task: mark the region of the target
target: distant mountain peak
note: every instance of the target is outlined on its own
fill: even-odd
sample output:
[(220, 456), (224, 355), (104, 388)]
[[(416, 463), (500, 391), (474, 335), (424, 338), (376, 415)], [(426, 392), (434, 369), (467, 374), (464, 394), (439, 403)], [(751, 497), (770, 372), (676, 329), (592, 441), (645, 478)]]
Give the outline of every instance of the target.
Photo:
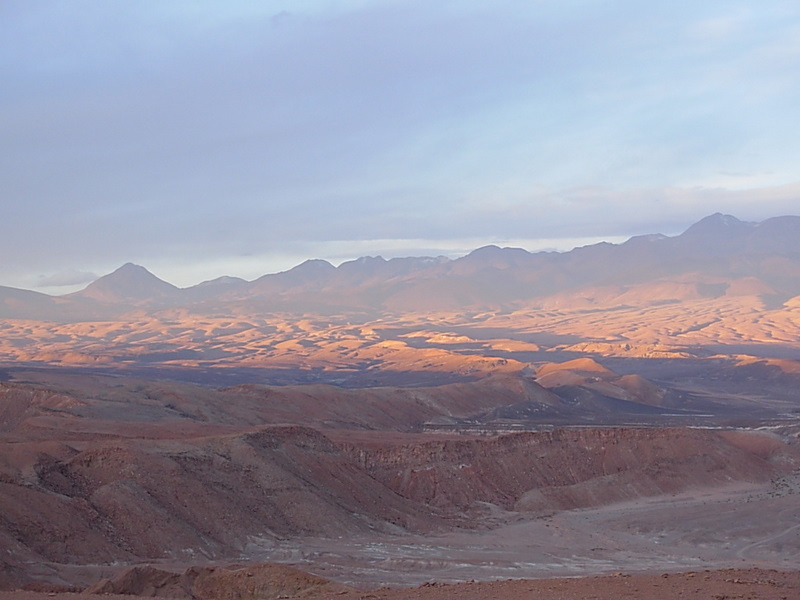
[(501, 251), (501, 249), (498, 245), (494, 244), (490, 244), (478, 248), (471, 251), (470, 254), (477, 254), (496, 253)]
[(363, 256), (358, 258), (353, 261), (360, 264), (371, 263), (382, 263), (387, 261), (381, 256), (379, 255), (377, 256)]
[(247, 283), (244, 279), (237, 277), (229, 276), (221, 276), (214, 279), (204, 281), (192, 287), (203, 287), (224, 286), (243, 285)]
[(530, 253), (524, 249), (516, 247), (501, 247), (493, 244), (480, 247), (472, 251), (463, 258), (484, 258), (507, 257), (515, 256), (514, 257), (530, 256)]
[(310, 258), (305, 260), (298, 265), (289, 269), (291, 271), (295, 269), (308, 268), (312, 267), (317, 268), (328, 269), (334, 266), (326, 260), (319, 258)]
[(696, 225), (705, 224), (710, 224), (722, 226), (733, 226), (744, 223), (734, 216), (729, 214), (725, 214), (720, 212), (716, 212), (701, 219)]
[(156, 277), (144, 267), (131, 262), (127, 262), (117, 269), (108, 276), (122, 274), (133, 274), (146, 275)]
[(717, 212), (702, 219), (688, 228), (682, 235), (684, 236), (709, 235), (728, 235), (742, 233), (753, 228), (756, 224), (742, 221), (734, 216)]
[(324, 282), (336, 271), (336, 267), (326, 260), (320, 259), (309, 259), (288, 270), (273, 274), (264, 275), (252, 282), (255, 290), (262, 292), (269, 290), (289, 289), (294, 286), (300, 286)]
[(104, 280), (108, 281), (115, 279), (119, 280), (125, 278), (140, 278), (143, 280), (155, 280), (162, 281), (148, 270), (144, 267), (131, 262), (127, 262), (111, 273), (98, 279), (97, 281)]
[(128, 262), (109, 274), (99, 278), (84, 289), (75, 295), (108, 302), (114, 302), (150, 300), (158, 300), (175, 294), (179, 291), (177, 287), (160, 279), (142, 266)]
[(308, 259), (292, 268), (288, 271), (309, 271), (314, 270), (323, 272), (335, 269), (335, 267), (328, 261), (321, 259)]

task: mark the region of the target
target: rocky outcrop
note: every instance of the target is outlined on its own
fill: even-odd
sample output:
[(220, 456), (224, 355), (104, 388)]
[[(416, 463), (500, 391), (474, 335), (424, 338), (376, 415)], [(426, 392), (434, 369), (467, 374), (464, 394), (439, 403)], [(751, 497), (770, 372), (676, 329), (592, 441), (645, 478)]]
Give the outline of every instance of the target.
[(137, 558), (167, 558), (218, 557), (237, 554), (255, 540), (270, 541), (300, 535), (332, 536), (371, 530), (401, 527), (424, 531), (441, 524), (424, 507), (401, 497), (370, 477), (323, 435), (309, 428), (290, 426), (257, 429), (243, 434), (186, 440), (122, 440), (89, 444), (86, 449), (69, 457), (55, 457), (44, 452), (30, 455), (35, 475), (23, 480), (23, 469), (0, 484), (0, 542), (4, 548), (14, 548), (14, 554), (34, 560), (76, 563), (98, 563)]
[[(747, 448), (749, 436), (738, 439), (709, 430), (689, 429), (641, 429), (607, 428), (603, 429), (568, 429), (545, 432), (527, 432), (483, 440), (449, 440), (402, 446), (364, 448), (352, 447), (348, 450), (366, 471), (403, 497), (442, 509), (466, 509), (478, 502), (489, 502), (507, 509), (543, 511), (602, 505), (627, 499), (677, 492), (696, 487), (721, 485), (733, 481), (767, 481), (786, 465), (786, 452), (792, 452), (777, 439), (760, 436), (756, 453)], [(779, 453), (783, 461), (770, 460)]]

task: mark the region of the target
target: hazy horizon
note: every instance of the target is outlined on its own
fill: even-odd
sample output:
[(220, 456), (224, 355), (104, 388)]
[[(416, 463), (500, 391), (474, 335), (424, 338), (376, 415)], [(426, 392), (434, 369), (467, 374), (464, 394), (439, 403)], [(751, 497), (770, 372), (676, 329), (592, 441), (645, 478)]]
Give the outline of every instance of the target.
[(565, 2), (426, 3), (410, 0), (319, 2), (157, 2), (117, 3), (8, 0), (0, 6), (0, 70), (6, 83), (0, 102), (4, 228), (0, 241), (0, 285), (64, 294), (130, 261), (183, 288), (225, 274), (250, 279), (317, 257), (337, 263), (363, 256), (460, 255), (487, 244), (558, 250), (649, 233), (676, 234), (707, 215), (720, 211), (750, 222), (795, 212), (800, 191), (800, 141), (787, 130), (800, 111), (800, 81), (798, 77), (800, 5), (784, 0), (756, 6), (737, 2), (678, 2), (663, 6), (624, 0), (577, 0)]
[[(323, 260), (337, 267), (344, 263), (367, 257), (379, 257), (389, 260), (396, 258), (420, 258), (444, 256), (449, 259), (457, 259), (485, 246), (497, 246), (505, 248), (520, 248), (532, 253), (541, 252), (568, 252), (580, 247), (604, 242), (615, 244), (622, 243), (630, 238), (626, 236), (602, 239), (528, 240), (501, 240), (497, 242), (479, 243), (470, 246), (467, 239), (461, 248), (449, 249), (428, 248), (429, 252), (412, 248), (398, 248), (390, 244), (384, 247), (383, 252), (342, 257), (299, 256), (270, 261), (261, 259), (243, 260), (237, 264), (232, 262), (224, 264), (240, 268), (238, 272), (218, 272), (200, 280), (192, 276), (196, 273), (209, 273), (215, 262), (205, 262), (199, 265), (183, 265), (181, 270), (172, 274), (176, 276), (174, 280), (167, 276), (162, 276), (159, 265), (163, 266), (162, 262), (157, 259), (147, 264), (141, 264), (134, 261), (126, 261), (119, 263), (100, 273), (78, 272), (66, 272), (61, 274), (64, 280), (59, 280), (59, 273), (47, 279), (40, 277), (38, 286), (22, 287), (10, 285), (0, 282), (0, 286), (36, 291), (54, 296), (65, 295), (83, 289), (93, 282), (129, 263), (143, 267), (159, 278), (180, 288), (186, 288), (215, 279), (228, 276), (251, 281), (264, 275), (278, 273), (290, 270), (309, 260)], [(71, 284), (65, 282), (84, 278), (83, 282)], [(561, 247), (550, 244), (551, 242), (563, 243)], [(371, 249), (381, 245), (369, 245)]]

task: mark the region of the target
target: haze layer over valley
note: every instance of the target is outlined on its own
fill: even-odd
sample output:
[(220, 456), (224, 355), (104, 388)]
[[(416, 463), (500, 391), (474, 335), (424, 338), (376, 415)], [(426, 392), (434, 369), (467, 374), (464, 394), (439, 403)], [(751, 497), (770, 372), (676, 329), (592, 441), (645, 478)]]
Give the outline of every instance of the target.
[(176, 594), (201, 577), (124, 569), (147, 562), (174, 574), (191, 567), (270, 563), (291, 564), (325, 579), (304, 579), (292, 593), (347, 594), (347, 586), (408, 585), (439, 581), (746, 567), (794, 569), (800, 556), (800, 530), (796, 521), (800, 484), (800, 217), (784, 216), (753, 224), (715, 213), (674, 237), (642, 235), (619, 245), (599, 244), (559, 254), (488, 246), (455, 260), (439, 257), (391, 259), (367, 257), (337, 266), (316, 259), (251, 282), (227, 276), (182, 290), (129, 263), (71, 295), (57, 297), (0, 287), (0, 506), (0, 585), (81, 589), (108, 577), (95, 591), (142, 594), (157, 579)]

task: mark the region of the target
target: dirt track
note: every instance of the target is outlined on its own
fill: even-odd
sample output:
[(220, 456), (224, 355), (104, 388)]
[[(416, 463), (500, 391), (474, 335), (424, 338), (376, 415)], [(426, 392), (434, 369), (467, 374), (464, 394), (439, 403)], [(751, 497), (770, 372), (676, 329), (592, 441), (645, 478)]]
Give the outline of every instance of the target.
[(378, 590), (367, 593), (352, 592), (334, 596), (316, 596), (351, 600), (483, 600), (490, 598), (513, 600), (573, 600), (577, 599), (608, 600), (709, 600), (755, 599), (760, 600), (791, 600), (800, 596), (800, 573), (753, 570), (702, 571), (677, 574), (643, 575), (623, 575), (569, 579), (511, 580), (488, 583), (465, 583), (454, 585), (431, 585), (410, 589)]
[[(527, 580), (509, 580), (490, 582), (469, 582), (451, 585), (439, 584), (424, 584), (420, 587), (369, 590), (328, 590), (303, 592), (295, 596), (280, 595), (262, 598), (268, 600), (275, 598), (292, 598), (354, 600), (481, 600), (489, 598), (499, 598), (511, 600), (572, 600), (576, 599), (609, 600), (710, 600), (754, 599), (759, 600), (793, 600), (800, 597), (800, 571), (793, 572), (755, 569), (731, 569), (718, 571), (695, 571), (683, 573), (632, 575), (618, 574), (598, 577)], [(0, 592), (0, 600), (52, 600), (53, 596), (61, 600), (94, 600), (99, 596), (84, 594), (50, 594), (38, 592)], [(135, 600), (135, 596), (103, 595), (106, 600)]]
[(319, 575), (357, 586), (409, 586), (429, 582), (452, 583), (471, 580), (570, 577), (616, 573), (654, 573), (758, 566), (793, 571), (800, 562), (800, 523), (797, 509), (800, 497), (786, 488), (781, 492), (770, 486), (735, 485), (725, 489), (640, 500), (593, 509), (568, 511), (534, 519), (514, 520), (514, 514), (496, 510), (486, 518), (511, 519), (508, 524), (486, 531), (456, 531), (438, 536), (406, 536), (400, 539), (377, 536), (335, 540), (308, 539), (300, 546), (275, 547), (257, 556), (258, 560), (288, 562)]

